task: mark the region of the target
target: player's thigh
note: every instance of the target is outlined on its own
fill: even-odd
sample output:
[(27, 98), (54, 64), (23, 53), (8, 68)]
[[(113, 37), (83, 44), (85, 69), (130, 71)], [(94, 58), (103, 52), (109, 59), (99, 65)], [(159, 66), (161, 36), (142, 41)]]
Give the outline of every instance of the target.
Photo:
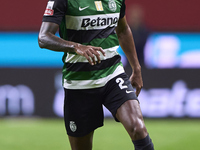
[(129, 100), (125, 102), (118, 108), (116, 115), (117, 119), (121, 120), (119, 121), (124, 121), (129, 122), (129, 121), (138, 119), (143, 120), (143, 118), (140, 106), (138, 101), (136, 100)]
[(117, 117), (116, 119), (116, 114), (119, 107), (125, 103), (127, 101), (133, 99), (137, 101), (138, 101), (138, 99), (134, 90), (129, 80), (128, 76), (124, 73), (117, 76), (111, 80), (110, 80), (106, 86), (106, 91), (105, 98), (106, 96), (104, 103), (103, 103), (106, 108), (111, 112), (116, 121), (119, 121)]
[(122, 104), (118, 109), (116, 114), (116, 118), (121, 122), (129, 134), (132, 139), (132, 140), (136, 140), (145, 138), (148, 135), (147, 130), (145, 126), (142, 114), (139, 103), (137, 100), (129, 100)]
[(97, 128), (101, 126), (103, 126), (103, 110), (101, 100), (101, 95), (100, 97), (101, 90), (100, 89), (76, 90), (69, 90), (65, 89), (65, 96), (64, 111), (64, 115), (65, 125), (67, 132), (68, 135), (74, 137), (82, 137), (88, 134), (93, 131)]

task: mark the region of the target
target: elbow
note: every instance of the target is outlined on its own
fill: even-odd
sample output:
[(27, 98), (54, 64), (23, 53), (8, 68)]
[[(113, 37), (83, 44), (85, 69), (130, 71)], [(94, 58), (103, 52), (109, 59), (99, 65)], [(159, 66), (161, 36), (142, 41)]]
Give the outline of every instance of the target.
[(44, 44), (42, 43), (41, 39), (38, 38), (38, 44), (40, 48), (44, 48)]
[(46, 44), (45, 35), (39, 34), (38, 39), (38, 44), (40, 48), (46, 48)]

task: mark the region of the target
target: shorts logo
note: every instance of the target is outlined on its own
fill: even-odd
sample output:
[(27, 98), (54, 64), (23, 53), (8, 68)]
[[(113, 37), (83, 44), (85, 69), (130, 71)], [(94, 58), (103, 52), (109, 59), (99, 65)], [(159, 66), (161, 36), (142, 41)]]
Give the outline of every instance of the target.
[(53, 8), (54, 2), (55, 1), (49, 1), (46, 8), (44, 15), (45, 16), (52, 16), (54, 12)]
[(77, 127), (74, 121), (70, 121), (70, 128), (72, 132), (75, 132), (77, 129)]
[(116, 11), (117, 7), (117, 6), (114, 0), (109, 0), (108, 5), (110, 10), (114, 12)]
[(133, 92), (135, 91), (130, 91), (126, 90), (127, 95), (128, 94)]

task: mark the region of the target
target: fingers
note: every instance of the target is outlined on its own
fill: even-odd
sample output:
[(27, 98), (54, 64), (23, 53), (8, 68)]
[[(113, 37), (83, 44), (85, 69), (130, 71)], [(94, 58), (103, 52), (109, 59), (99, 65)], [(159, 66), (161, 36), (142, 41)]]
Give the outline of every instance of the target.
[(84, 53), (83, 55), (88, 61), (91, 65), (94, 65), (94, 61), (93, 63), (90, 57), (89, 57), (87, 53)]
[[(101, 47), (89, 47), (87, 51), (85, 53), (85, 55), (84, 55), (91, 65), (93, 65), (97, 64), (97, 62), (99, 63), (101, 63), (101, 60), (99, 52), (101, 52), (105, 57), (105, 53)], [(96, 63), (96, 59), (97, 61)]]
[(100, 53), (105, 56), (105, 53), (101, 47), (88, 46), (82, 45), (78, 45), (76, 48), (75, 52), (80, 55), (84, 56), (88, 61), (91, 65), (94, 65), (98, 63), (96, 62), (101, 63)]
[(136, 91), (136, 95), (139, 96), (140, 93), (143, 86), (143, 84), (141, 82), (139, 85), (138, 81), (132, 81), (132, 86), (135, 87)]
[(141, 74), (141, 71), (137, 71), (139, 72), (133, 72), (130, 78), (131, 84), (136, 90), (136, 94), (138, 97), (140, 93), (142, 88), (143, 88), (143, 82)]
[(138, 96), (139, 95), (142, 88), (137, 87), (136, 90), (136, 95)]
[(105, 53), (101, 47), (97, 47), (96, 51), (100, 51), (103, 55), (104, 57), (105, 55)]
[(99, 54), (98, 55), (96, 51), (95, 53), (95, 51), (91, 49), (92, 50), (88, 51), (90, 50), (86, 51), (86, 53), (89, 57), (87, 58), (90, 60), (88, 60), (91, 65), (95, 65), (96, 63), (95, 56), (96, 58)]

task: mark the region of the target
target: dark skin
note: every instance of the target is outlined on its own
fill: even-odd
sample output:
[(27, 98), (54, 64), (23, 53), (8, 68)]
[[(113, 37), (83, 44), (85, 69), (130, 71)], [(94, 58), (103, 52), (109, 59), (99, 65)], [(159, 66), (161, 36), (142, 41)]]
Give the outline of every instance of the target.
[(55, 34), (59, 27), (57, 24), (49, 22), (43, 22), (41, 26), (41, 27), (38, 39), (39, 44), (40, 48), (46, 48), (54, 51), (69, 52), (76, 52), (76, 53), (85, 57), (91, 65), (95, 65), (96, 64), (95, 57), (96, 57), (98, 61), (96, 62), (100, 63), (101, 62), (100, 55), (98, 52), (103, 53), (101, 54), (105, 55), (105, 53), (101, 47), (87, 46), (83, 45), (73, 42), (64, 40), (56, 36), (55, 35)]
[[(42, 49), (43, 48), (49, 49), (54, 51), (69, 52), (75, 52), (79, 55), (81, 55), (85, 57), (91, 65), (95, 65), (97, 63), (101, 63), (100, 55), (105, 55), (105, 53), (101, 47), (87, 46), (82, 45), (78, 43), (73, 42), (64, 40), (54, 35), (60, 26), (56, 24), (49, 22), (43, 22), (40, 31), (38, 39), (39, 45)], [(118, 25), (116, 28), (116, 32), (119, 40), (120, 45), (125, 53), (133, 70), (130, 79), (131, 83), (136, 89), (136, 95), (138, 96), (143, 86), (143, 83), (141, 73), (141, 67), (138, 61), (136, 51), (132, 34), (125, 17), (124, 17), (119, 20)], [(144, 123), (141, 111), (139, 104), (137, 100), (128, 100), (122, 105), (120, 107), (117, 111), (116, 116), (118, 120), (122, 123), (129, 135), (132, 140), (137, 140), (145, 138), (148, 134)], [(69, 136), (69, 140), (71, 145), (72, 150), (92, 150), (92, 144), (94, 131), (87, 135), (80, 137), (75, 137)]]

